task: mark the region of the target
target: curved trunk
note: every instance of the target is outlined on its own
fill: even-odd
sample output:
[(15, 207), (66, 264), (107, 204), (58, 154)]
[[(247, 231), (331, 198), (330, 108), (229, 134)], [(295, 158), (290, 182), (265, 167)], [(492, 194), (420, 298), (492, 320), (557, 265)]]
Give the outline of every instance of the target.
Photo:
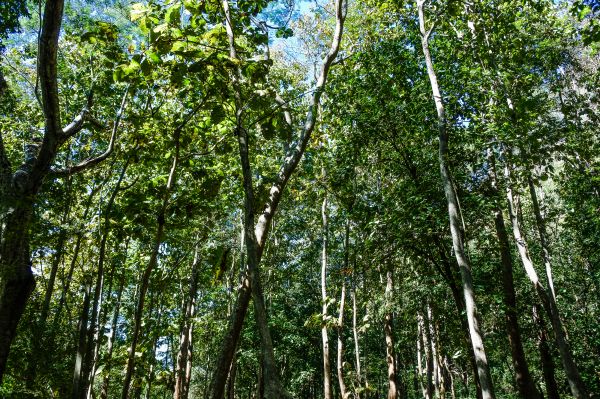
[(509, 167), (505, 166), (505, 173), (507, 180), (507, 196), (509, 212), (514, 236), (522, 263), (528, 277), (533, 285), (545, 311), (549, 318), (553, 327), (555, 341), (558, 348), (565, 373), (573, 396), (577, 399), (586, 399), (589, 397), (585, 386), (581, 378), (576, 364), (572, 356), (570, 345), (565, 334), (555, 301), (553, 299), (552, 293), (546, 290), (541, 283), (538, 276), (530, 256), (525, 238), (522, 233), (517, 216), (518, 207), (517, 203), (518, 199), (513, 193), (511, 186), (511, 175)]
[(429, 49), (429, 36), (431, 31), (426, 31), (423, 7), (425, 0), (417, 0), (422, 48), (438, 117), (439, 141), (439, 164), (441, 177), (447, 202), (453, 248), (460, 270), (470, 335), (477, 366), (483, 399), (496, 399), (483, 341), (483, 336), (480, 326), (473, 285), (471, 266), (465, 252), (464, 241), (464, 232), (460, 220), (458, 198), (452, 182), (451, 174), (448, 163), (448, 133), (446, 127), (446, 116), (441, 94)]

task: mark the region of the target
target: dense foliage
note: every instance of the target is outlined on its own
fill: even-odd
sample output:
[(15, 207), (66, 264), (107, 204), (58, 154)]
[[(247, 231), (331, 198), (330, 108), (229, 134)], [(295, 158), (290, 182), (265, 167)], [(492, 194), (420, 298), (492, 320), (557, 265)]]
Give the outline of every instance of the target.
[(600, 44), (597, 1), (501, 0), (334, 1), (200, 0), (141, 1), (19, 0), (0, 4), (0, 397), (15, 398), (350, 398), (596, 398), (600, 389)]

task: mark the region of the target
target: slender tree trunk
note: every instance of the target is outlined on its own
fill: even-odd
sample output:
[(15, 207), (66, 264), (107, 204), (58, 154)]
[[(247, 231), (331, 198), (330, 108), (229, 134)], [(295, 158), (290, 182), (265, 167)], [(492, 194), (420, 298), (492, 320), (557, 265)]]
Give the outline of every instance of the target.
[[(211, 399), (222, 399), (234, 352), (237, 345), (245, 316), (251, 296), (262, 296), (261, 286), (255, 287), (249, 283), (258, 277), (258, 269), (253, 269), (254, 265), (258, 267), (269, 232), (269, 226), (276, 211), (286, 185), (301, 159), (308, 144), (316, 123), (316, 118), (321, 96), (326, 83), (330, 68), (337, 55), (340, 45), (346, 13), (344, 9), (345, 0), (336, 0), (335, 8), (336, 24), (330, 50), (324, 60), (303, 128), (297, 143), (291, 147), (284, 160), (278, 173), (276, 181), (269, 191), (269, 197), (256, 225), (250, 230), (247, 225), (254, 217), (253, 213), (245, 215), (246, 243), (256, 243), (255, 253), (251, 257), (250, 248), (247, 248), (248, 254), (249, 278), (245, 278), (237, 297), (235, 309), (221, 347), (220, 354), (211, 383)], [(241, 75), (239, 68), (234, 75), (232, 81), (234, 88), (237, 112), (236, 118), (238, 139), (243, 171), (249, 172), (249, 162), (245, 166), (244, 156), (247, 157), (248, 146), (247, 137), (242, 126), (241, 115), (243, 104), (238, 84), (238, 79)], [(230, 56), (234, 59), (238, 59), (236, 49), (234, 32), (232, 27), (233, 23), (227, 0), (223, 0), (222, 4), (225, 15), (225, 24), (229, 40)], [(255, 304), (255, 317), (262, 318), (262, 303)], [(244, 181), (245, 187), (252, 188), (251, 176), (244, 176), (249, 182)], [(264, 337), (264, 344), (268, 347), (269, 337)], [(261, 331), (265, 332), (260, 323), (258, 323)], [(277, 384), (277, 380), (273, 380), (273, 384)]]
[(78, 342), (75, 359), (72, 388), (72, 399), (79, 399), (83, 397), (85, 388), (82, 383), (82, 371), (83, 362), (86, 351), (86, 335), (88, 322), (91, 290), (91, 286), (86, 286), (84, 294), (84, 298), (83, 305), (78, 325)]
[(100, 399), (107, 399), (110, 380), (110, 373), (112, 366), (112, 359), (114, 344), (116, 337), (117, 325), (120, 313), (120, 308), (125, 279), (125, 272), (121, 276), (114, 309), (111, 323), (110, 334), (108, 339), (105, 363), (105, 373), (101, 388)]
[(532, 201), (532, 206), (539, 235), (540, 243), (542, 250), (542, 256), (545, 268), (549, 291), (552, 297), (552, 301), (556, 302), (556, 297), (552, 271), (550, 250), (547, 236), (544, 218), (542, 216), (533, 179), (530, 172), (527, 177), (530, 194)]
[(342, 286), (341, 295), (339, 309), (339, 314), (337, 322), (337, 371), (338, 383), (340, 390), (340, 395), (342, 399), (347, 399), (350, 394), (347, 390), (345, 383), (343, 366), (344, 364), (343, 357), (344, 359), (343, 331), (344, 311), (345, 303), (346, 289), (345, 280), (342, 280)]
[[(423, 317), (420, 311), (417, 315), (417, 375), (423, 398), (428, 399), (432, 399), (429, 380), (428, 365), (428, 355), (427, 342)], [(423, 360), (425, 360), (425, 364), (423, 364)]]
[(104, 210), (104, 216), (101, 240), (99, 249), (96, 281), (91, 314), (91, 321), (87, 336), (87, 351), (84, 359), (83, 374), (87, 392), (87, 399), (92, 399), (92, 395), (94, 378), (101, 342), (100, 332), (102, 327), (101, 316), (102, 299), (104, 280), (104, 267), (106, 255), (106, 249), (108, 238), (110, 231), (110, 217), (115, 200), (129, 165), (129, 160), (127, 160), (122, 168), (121, 172)]
[(452, 183), (452, 179), (448, 161), (448, 134), (446, 126), (446, 119), (444, 106), (432, 60), (429, 49), (429, 36), (431, 32), (425, 29), (425, 20), (423, 6), (425, 0), (417, 0), (422, 47), (438, 117), (439, 139), (439, 163), (441, 176), (448, 207), (448, 211), (454, 252), (460, 269), (470, 334), (475, 355), (483, 399), (496, 399), (483, 341), (483, 335), (481, 331), (473, 286), (471, 266), (465, 252), (464, 243), (464, 233), (459, 215), (459, 207), (457, 194)]
[(234, 357), (232, 363), (232, 369), (231, 369), (228, 381), (228, 385), (227, 396), (228, 399), (235, 399), (235, 382), (237, 371), (237, 354), (234, 354)]
[(126, 370), (123, 382), (122, 399), (128, 399), (131, 381), (135, 368), (135, 354), (139, 337), (144, 308), (146, 294), (149, 286), (151, 274), (157, 264), (160, 245), (163, 239), (165, 223), (166, 210), (168, 205), (171, 192), (175, 183), (175, 177), (179, 159), (179, 152), (180, 148), (179, 139), (181, 130), (189, 120), (189, 118), (176, 128), (174, 133), (175, 149), (175, 153), (170, 171), (161, 206), (157, 216), (157, 225), (153, 243), (153, 248), (147, 265), (142, 275), (140, 282), (140, 288), (134, 316), (133, 326)]
[(177, 362), (175, 376), (175, 380), (174, 399), (187, 399), (187, 394), (189, 390), (187, 373), (188, 365), (191, 361), (192, 353), (191, 349), (192, 343), (192, 336), (191, 336), (194, 312), (195, 299), (197, 291), (198, 279), (199, 250), (196, 246), (192, 267), (192, 271), (188, 296), (183, 310), (184, 316), (180, 336), (180, 344), (177, 356)]
[[(481, 387), (477, 370), (477, 365), (469, 331), (468, 322), (466, 315), (466, 311), (464, 299), (457, 284), (458, 277), (454, 278), (455, 274), (452, 269), (450, 263), (450, 259), (441, 251), (442, 259), (442, 263), (446, 273), (440, 273), (447, 281), (451, 290), (457, 310), (461, 325), (463, 334), (463, 341), (466, 347), (474, 379), (476, 391), (476, 399), (482, 399), (482, 394)], [(447, 279), (444, 275), (448, 275)]]
[(546, 392), (548, 396), (548, 399), (560, 399), (558, 388), (555, 375), (555, 368), (550, 349), (547, 341), (545, 324), (539, 309), (538, 305), (534, 305), (532, 310), (534, 322), (536, 323), (538, 330), (538, 350), (539, 350), (543, 376), (546, 388)]
[(513, 274), (513, 264), (509, 240), (505, 225), (503, 213), (501, 208), (497, 201), (499, 194), (494, 157), (490, 150), (489, 155), (490, 165), (489, 174), (495, 202), (494, 211), (494, 220), (497, 239), (501, 258), (502, 270), (503, 292), (504, 310), (509, 343), (517, 388), (521, 397), (525, 399), (539, 399), (541, 396), (536, 387), (531, 376), (523, 348), (518, 320), (516, 296), (515, 292)]
[(343, 360), (344, 356), (343, 328), (345, 308), (346, 290), (346, 281), (345, 274), (348, 273), (349, 267), (349, 253), (350, 249), (349, 246), (350, 224), (349, 219), (347, 219), (345, 229), (344, 252), (344, 270), (341, 277), (342, 281), (341, 295), (338, 314), (337, 327), (337, 369), (338, 383), (340, 390), (340, 395), (341, 399), (346, 399), (351, 395), (347, 390), (344, 378)]
[(326, 194), (322, 204), (322, 241), (323, 239), (321, 258), (321, 290), (322, 312), (322, 324), (321, 333), (322, 337), (323, 365), (323, 383), (324, 399), (333, 399), (331, 376), (331, 374), (329, 343), (327, 327), (328, 319), (328, 301), (326, 289), (327, 265), (328, 224), (327, 215), (328, 214), (327, 207), (327, 197)]
[(507, 180), (507, 194), (509, 213), (513, 229), (513, 233), (524, 269), (542, 303), (542, 305), (552, 324), (554, 333), (555, 341), (559, 351), (565, 373), (570, 386), (572, 395), (577, 399), (586, 399), (589, 397), (584, 384), (581, 378), (576, 364), (572, 356), (570, 346), (563, 329), (562, 322), (558, 313), (558, 309), (551, 294), (542, 286), (530, 256), (525, 238), (522, 233), (517, 216), (518, 206), (518, 199), (513, 193), (511, 186), (511, 175), (509, 167), (505, 166), (505, 173)]
[(396, 369), (393, 327), (393, 313), (391, 301), (393, 296), (393, 276), (392, 271), (388, 271), (386, 275), (386, 285), (385, 292), (386, 306), (387, 310), (384, 316), (384, 330), (386, 346), (386, 358), (388, 382), (388, 390), (387, 399), (397, 399), (398, 395), (397, 384), (397, 371)]
[[(355, 358), (355, 368), (356, 372), (357, 384), (359, 387), (362, 385), (362, 381), (361, 362), (360, 355), (359, 338), (357, 320), (357, 312), (356, 289), (356, 281), (353, 281), (351, 294), (352, 300), (352, 306), (353, 310), (352, 319), (352, 326), (354, 346)], [(358, 392), (355, 392), (356, 399), (360, 399), (360, 396)]]
[(70, 212), (70, 206), (72, 195), (69, 195), (61, 220), (61, 225), (55, 250), (52, 260), (50, 273), (47, 284), (41, 311), (37, 323), (32, 332), (33, 337), (32, 342), (32, 352), (30, 356), (31, 361), (28, 368), (27, 383), (28, 389), (33, 390), (39, 364), (46, 364), (48, 361), (47, 352), (43, 350), (44, 344), (48, 340), (46, 328), (49, 311), (57, 274), (61, 261), (64, 255), (64, 249), (67, 237), (67, 230), (64, 226), (68, 219)]

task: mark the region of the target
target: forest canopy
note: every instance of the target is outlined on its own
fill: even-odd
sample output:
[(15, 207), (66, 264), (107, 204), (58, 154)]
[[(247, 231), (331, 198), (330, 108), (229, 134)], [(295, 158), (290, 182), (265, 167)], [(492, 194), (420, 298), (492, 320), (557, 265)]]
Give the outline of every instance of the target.
[(599, 398), (600, 375), (600, 3), (596, 0), (311, 0), (10, 0), (0, 2), (0, 398), (207, 398), (312, 399)]

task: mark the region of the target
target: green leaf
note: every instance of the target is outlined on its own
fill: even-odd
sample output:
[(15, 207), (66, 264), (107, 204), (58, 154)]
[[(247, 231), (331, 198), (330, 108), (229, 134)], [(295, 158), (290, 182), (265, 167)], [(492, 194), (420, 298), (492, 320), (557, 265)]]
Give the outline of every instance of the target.
[(181, 5), (177, 4), (173, 6), (169, 8), (168, 8), (165, 14), (165, 21), (170, 24), (179, 24), (180, 22), (181, 17), (180, 10), (180, 6)]

